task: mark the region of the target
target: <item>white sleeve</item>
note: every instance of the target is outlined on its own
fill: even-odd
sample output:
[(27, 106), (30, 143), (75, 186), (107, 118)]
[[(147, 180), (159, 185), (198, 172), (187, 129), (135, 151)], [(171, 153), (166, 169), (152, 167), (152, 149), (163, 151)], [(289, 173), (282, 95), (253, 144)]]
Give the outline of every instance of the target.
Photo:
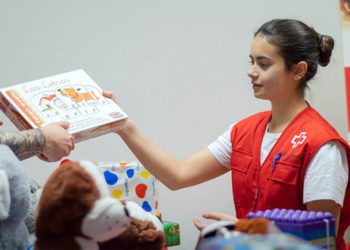
[(210, 151), (217, 160), (225, 167), (229, 169), (230, 169), (230, 163), (232, 148), (231, 139), (231, 135), (232, 127), (236, 124), (232, 124), (226, 132), (220, 136), (213, 142), (209, 145), (208, 146), (209, 151)]
[(304, 180), (303, 201), (305, 203), (312, 201), (324, 199), (332, 200), (342, 206), (344, 201), (345, 193), (349, 175), (346, 151), (339, 141), (331, 141), (320, 148), (311, 161), (306, 171)]

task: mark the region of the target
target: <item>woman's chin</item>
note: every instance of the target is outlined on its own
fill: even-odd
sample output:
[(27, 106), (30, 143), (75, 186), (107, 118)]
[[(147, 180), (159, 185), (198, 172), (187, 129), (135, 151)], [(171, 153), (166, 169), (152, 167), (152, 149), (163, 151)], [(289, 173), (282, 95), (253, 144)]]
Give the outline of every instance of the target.
[(254, 92), (254, 94), (255, 98), (263, 100), (267, 100), (266, 96), (264, 95), (262, 94), (264, 93)]

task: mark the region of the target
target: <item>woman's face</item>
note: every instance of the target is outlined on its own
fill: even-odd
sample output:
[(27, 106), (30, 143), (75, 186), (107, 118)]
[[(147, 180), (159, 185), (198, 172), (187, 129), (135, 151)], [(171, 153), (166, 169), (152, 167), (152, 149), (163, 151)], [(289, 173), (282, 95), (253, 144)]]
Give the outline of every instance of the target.
[(252, 66), (248, 72), (248, 76), (250, 77), (255, 97), (261, 99), (273, 101), (286, 100), (292, 95), (297, 93), (295, 80), (293, 82), (292, 72), (287, 69), (285, 63), (284, 58), (278, 54), (278, 48), (268, 42), (264, 36), (258, 34), (253, 40), (251, 45), (250, 56)]

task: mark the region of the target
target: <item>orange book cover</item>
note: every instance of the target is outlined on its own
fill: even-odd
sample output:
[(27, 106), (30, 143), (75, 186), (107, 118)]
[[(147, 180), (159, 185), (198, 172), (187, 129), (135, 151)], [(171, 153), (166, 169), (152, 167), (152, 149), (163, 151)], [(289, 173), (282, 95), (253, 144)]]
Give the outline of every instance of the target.
[(81, 69), (41, 79), (11, 86), (0, 89), (0, 108), (19, 130), (34, 128), (39, 128), (53, 122), (65, 120), (70, 123), (69, 131), (74, 137), (77, 142), (105, 134), (118, 127), (127, 116), (123, 110), (115, 103), (111, 100), (103, 96), (101, 88)]

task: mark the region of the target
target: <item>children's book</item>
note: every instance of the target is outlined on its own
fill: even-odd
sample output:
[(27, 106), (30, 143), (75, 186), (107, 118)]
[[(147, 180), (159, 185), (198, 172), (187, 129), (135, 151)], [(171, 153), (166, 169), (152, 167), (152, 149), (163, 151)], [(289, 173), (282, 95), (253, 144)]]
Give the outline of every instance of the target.
[(65, 120), (69, 122), (70, 126), (68, 130), (74, 137), (76, 143), (88, 139), (102, 135), (115, 130), (120, 126), (127, 117), (124, 111), (112, 100), (102, 95), (102, 90), (82, 69), (60, 74), (37, 80), (11, 86), (0, 89), (0, 108), (19, 130), (22, 130), (42, 127), (51, 123)]

